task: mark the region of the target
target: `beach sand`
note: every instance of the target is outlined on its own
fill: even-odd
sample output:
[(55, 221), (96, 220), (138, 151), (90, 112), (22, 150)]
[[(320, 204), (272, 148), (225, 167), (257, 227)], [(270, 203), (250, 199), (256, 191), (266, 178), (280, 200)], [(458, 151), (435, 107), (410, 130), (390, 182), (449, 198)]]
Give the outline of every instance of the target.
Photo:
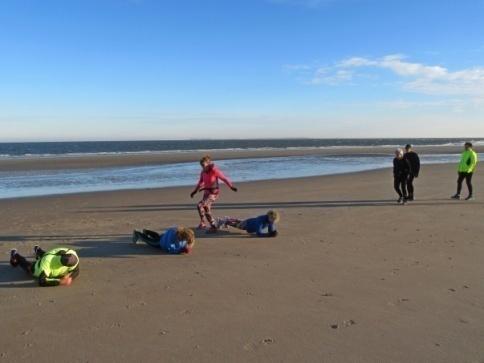
[[(1, 313), (0, 362), (46, 362), (56, 360), (74, 362), (176, 362), (484, 362), (484, 222), (484, 171), (480, 168), (474, 178), (477, 199), (471, 202), (448, 200), (455, 191), (456, 165), (424, 166), (416, 184), (416, 202), (405, 206), (396, 205), (390, 170), (298, 179), (242, 183), (237, 194), (224, 187), (213, 212), (217, 215), (255, 216), (275, 207), (282, 215), (278, 238), (257, 239), (235, 230), (222, 231), (215, 235), (199, 234), (193, 254), (185, 256), (164, 255), (146, 245), (130, 245), (132, 229), (144, 227), (159, 230), (177, 224), (197, 226), (196, 200), (189, 198), (191, 187), (93, 193), (20, 199), (0, 200), (0, 309)], [(81, 274), (71, 287), (41, 288), (26, 278), (20, 268), (12, 269), (8, 263), (8, 251), (14, 247), (28, 255), (35, 244), (48, 248), (62, 244), (78, 249), (81, 257)]]

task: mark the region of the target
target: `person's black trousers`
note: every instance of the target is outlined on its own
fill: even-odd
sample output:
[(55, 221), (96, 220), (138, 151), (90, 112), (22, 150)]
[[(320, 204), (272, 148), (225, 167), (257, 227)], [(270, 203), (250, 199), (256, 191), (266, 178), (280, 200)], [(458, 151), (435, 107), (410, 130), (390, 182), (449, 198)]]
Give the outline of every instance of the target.
[(468, 173), (460, 172), (458, 173), (457, 188), (457, 194), (460, 195), (462, 188), (462, 184), (465, 178), (465, 180), (468, 188), (469, 194), (471, 197), (473, 193), (472, 180), (473, 173)]
[(413, 175), (409, 175), (407, 179), (407, 185), (408, 195), (409, 197), (413, 197), (414, 195), (414, 187), (413, 183), (415, 176)]
[(407, 176), (398, 176), (394, 177), (394, 188), (398, 195), (402, 198), (407, 198), (407, 187), (406, 189), (407, 183)]

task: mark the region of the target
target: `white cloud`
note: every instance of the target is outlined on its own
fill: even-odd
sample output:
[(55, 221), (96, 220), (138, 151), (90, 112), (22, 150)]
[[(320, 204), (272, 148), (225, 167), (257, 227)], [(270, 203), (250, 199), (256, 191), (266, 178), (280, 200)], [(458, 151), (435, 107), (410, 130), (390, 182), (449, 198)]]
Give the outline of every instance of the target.
[(331, 68), (321, 67), (316, 70), (316, 71), (313, 77), (307, 83), (315, 85), (322, 84), (337, 85), (342, 83), (346, 83), (352, 80), (353, 76), (353, 71), (345, 69), (341, 69), (334, 71)]
[[(405, 91), (430, 95), (453, 96), (461, 96), (472, 97), (480, 103), (484, 97), (484, 67), (479, 66), (463, 69), (456, 71), (452, 71), (440, 65), (429, 65), (407, 61), (406, 57), (400, 54), (393, 54), (378, 58), (352, 57), (340, 61), (332, 65), (326, 66), (305, 65), (305, 64), (284, 66), (286, 70), (292, 73), (296, 73), (302, 82), (311, 85), (338, 85), (352, 83), (357, 79), (371, 79), (378, 75), (370, 70), (374, 69), (388, 70), (403, 80), (398, 83)], [(381, 85), (387, 85), (388, 81), (382, 81)], [(365, 72), (357, 71), (365, 68)]]
[(404, 56), (398, 55), (388, 55), (382, 58), (376, 59), (371, 59), (359, 57), (355, 57), (344, 60), (338, 63), (338, 67), (342, 69), (352, 69), (365, 67), (369, 67), (387, 69), (406, 80), (403, 86), (404, 90), (433, 95), (466, 95), (484, 97), (484, 67), (480, 67), (470, 68), (452, 72), (446, 68), (438, 65), (428, 65), (406, 61)]
[(369, 60), (365, 58), (359, 57), (351, 57), (353, 58), (346, 59), (340, 62), (337, 66), (345, 68), (348, 67), (354, 67), (369, 66), (376, 65), (376, 62), (374, 61)]

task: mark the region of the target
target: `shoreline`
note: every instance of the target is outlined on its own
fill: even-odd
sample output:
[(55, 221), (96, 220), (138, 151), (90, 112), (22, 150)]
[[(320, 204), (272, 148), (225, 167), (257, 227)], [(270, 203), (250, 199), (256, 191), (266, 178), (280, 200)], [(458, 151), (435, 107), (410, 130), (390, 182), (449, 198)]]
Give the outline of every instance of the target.
[[(140, 191), (162, 192), (167, 191), (192, 190), (196, 182), (195, 180), (192, 184), (174, 186), (154, 187), (130, 188), (125, 188), (105, 190), (84, 191), (61, 193), (23, 196), (0, 198), (0, 201), (9, 201), (22, 200), (34, 198), (36, 199), (43, 198), (53, 198), (67, 196), (81, 197), (84, 195), (92, 195), (108, 193), (126, 193)], [(248, 180), (235, 182), (238, 185), (242, 185), (255, 183), (272, 182), (286, 182), (311, 180), (321, 178), (347, 176), (354, 176), (377, 173), (380, 172), (387, 172), (391, 174), (392, 167), (378, 167), (373, 169), (354, 171), (342, 172), (337, 172), (332, 174), (318, 175), (263, 179), (257, 180)], [(422, 166), (445, 166), (450, 168), (456, 165), (455, 163), (435, 163), (433, 164), (422, 164)], [(226, 185), (221, 188), (227, 189)]]
[[(79, 169), (94, 169), (127, 166), (143, 166), (196, 162), (205, 154), (210, 154), (214, 160), (261, 158), (321, 155), (326, 156), (339, 156), (392, 155), (395, 148), (391, 147), (358, 147), (332, 148), (295, 149), (249, 150), (225, 150), (186, 152), (157, 152), (137, 154), (117, 154), (113, 155), (97, 154), (86, 155), (15, 158), (0, 159), (0, 171), (13, 171)], [(422, 155), (429, 154), (457, 154), (462, 152), (462, 147), (454, 146), (428, 146), (426, 147), (415, 147), (415, 151)], [(479, 146), (473, 149), (479, 153), (484, 152), (484, 146)]]
[[(145, 188), (132, 188), (108, 190), (90, 191), (67, 193), (63, 193), (39, 195), (4, 198), (0, 198), (0, 205), (2, 201), (14, 201), (18, 200), (59, 198), (66, 196), (73, 197), (93, 196), (102, 194), (140, 192), (138, 191), (149, 192), (166, 192), (173, 191), (178, 192), (182, 190), (192, 190), (197, 181), (194, 181), (193, 185), (172, 186)], [(274, 178), (259, 180), (250, 180), (237, 182), (238, 185), (254, 184), (268, 182), (282, 182), (301, 181), (321, 178), (345, 176), (358, 175), (369, 173), (381, 172), (387, 170), (391, 170), (391, 168), (386, 167), (376, 168), (376, 169), (357, 171), (344, 172), (324, 175), (318, 175), (287, 178)], [(425, 164), (428, 165), (454, 165), (450, 163), (442, 163), (440, 164)], [(227, 191), (227, 186), (223, 185), (222, 187), (226, 193)]]

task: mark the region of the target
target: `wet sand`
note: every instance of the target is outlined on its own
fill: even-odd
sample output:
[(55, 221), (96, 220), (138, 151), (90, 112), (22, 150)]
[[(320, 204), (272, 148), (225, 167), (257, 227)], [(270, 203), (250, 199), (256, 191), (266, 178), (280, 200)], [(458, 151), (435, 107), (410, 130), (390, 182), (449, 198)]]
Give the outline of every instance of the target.
[[(484, 172), (480, 168), (474, 178), (477, 199), (471, 202), (448, 200), (455, 189), (455, 165), (424, 166), (416, 184), (416, 202), (405, 206), (396, 205), (390, 169), (342, 175), (244, 183), (233, 193), (225, 187), (214, 211), (216, 215), (235, 215), (243, 218), (260, 214), (271, 208), (277, 208), (282, 214), (278, 238), (258, 239), (232, 229), (213, 235), (199, 233), (194, 252), (186, 256), (166, 256), (147, 246), (130, 244), (131, 229), (145, 227), (158, 230), (177, 224), (195, 226), (198, 222), (190, 187), (92, 193), (6, 200), (0, 200), (0, 309), (1, 313), (0, 362), (49, 361), (55, 358), (73, 362), (189, 362), (484, 362), (484, 222)], [(47, 249), (62, 244), (77, 248), (81, 257), (81, 274), (71, 287), (40, 288), (8, 265), (8, 251), (14, 246), (27, 255), (36, 243)]]

